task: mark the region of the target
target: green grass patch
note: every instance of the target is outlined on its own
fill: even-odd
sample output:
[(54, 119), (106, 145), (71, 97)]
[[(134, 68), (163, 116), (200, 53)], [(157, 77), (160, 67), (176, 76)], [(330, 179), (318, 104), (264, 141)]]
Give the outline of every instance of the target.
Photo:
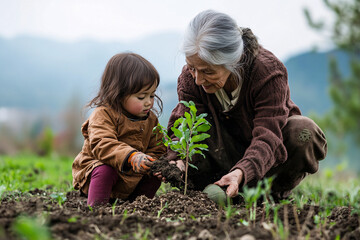
[(18, 156), (0, 156), (0, 193), (6, 191), (17, 191), (24, 192), (35, 189), (49, 190), (59, 192), (66, 192), (72, 190), (72, 171), (71, 169), (73, 158), (55, 157), (41, 157), (33, 155), (20, 155)]

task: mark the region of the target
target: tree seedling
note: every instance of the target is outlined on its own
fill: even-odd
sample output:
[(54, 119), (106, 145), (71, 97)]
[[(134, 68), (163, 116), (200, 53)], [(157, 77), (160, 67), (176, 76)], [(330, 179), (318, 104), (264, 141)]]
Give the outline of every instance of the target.
[(115, 216), (115, 210), (118, 199), (116, 199), (114, 203), (112, 205), (112, 216)]
[(244, 198), (244, 199), (246, 207), (249, 213), (248, 218), (249, 222), (253, 221), (254, 223), (256, 219), (256, 215), (257, 201), (262, 194), (263, 192), (261, 186), (262, 182), (260, 181), (258, 181), (256, 188), (249, 188), (246, 186), (243, 187), (243, 192), (239, 194)]
[(90, 212), (93, 212), (93, 206), (92, 208), (89, 204), (88, 206), (88, 210), (89, 208)]
[(186, 195), (188, 182), (188, 168), (189, 166), (193, 168), (198, 169), (196, 166), (191, 163), (193, 154), (201, 154), (205, 159), (205, 155), (201, 152), (208, 149), (208, 145), (199, 143), (200, 142), (210, 137), (206, 132), (210, 129), (211, 125), (205, 118), (207, 115), (205, 112), (197, 116), (197, 109), (194, 102), (190, 101), (189, 102), (183, 101), (179, 101), (191, 110), (189, 112), (185, 112), (183, 117), (181, 117), (175, 121), (171, 129), (175, 136), (179, 140), (172, 140), (168, 135), (166, 128), (165, 128), (159, 124), (154, 130), (158, 129), (164, 136), (163, 141), (165, 146), (169, 146), (171, 150), (177, 152), (181, 160), (185, 160), (185, 180), (184, 195)]
[(239, 210), (235, 207), (232, 206), (230, 198), (227, 198), (227, 204), (228, 205), (224, 206), (225, 216), (226, 220), (225, 221), (225, 226), (228, 226), (230, 219), (235, 215), (239, 213)]
[(163, 207), (163, 203), (161, 200), (161, 204), (160, 209), (157, 214), (157, 218), (160, 218), (160, 216), (164, 209), (168, 207), (168, 205), (167, 201)]
[(57, 202), (60, 208), (62, 208), (62, 205), (67, 199), (64, 193), (60, 192), (58, 193), (53, 193), (49, 196)]
[(126, 208), (123, 213), (122, 220), (121, 218), (120, 225), (122, 225), (128, 217), (128, 211)]

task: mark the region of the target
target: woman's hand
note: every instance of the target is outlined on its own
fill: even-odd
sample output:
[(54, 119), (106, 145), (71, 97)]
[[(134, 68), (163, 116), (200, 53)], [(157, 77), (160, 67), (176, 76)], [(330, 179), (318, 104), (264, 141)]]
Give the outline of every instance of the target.
[(171, 161), (168, 163), (172, 164), (176, 164), (176, 165), (180, 170), (180, 171), (184, 172), (185, 170), (185, 166), (183, 160), (176, 160), (176, 163), (175, 161)]
[(166, 178), (162, 176), (161, 172), (157, 172), (152, 174), (154, 175), (154, 176), (158, 178), (158, 180), (163, 181), (161, 182), (166, 182)]
[(243, 177), (243, 172), (239, 169), (235, 169), (235, 170), (225, 175), (218, 181), (213, 184), (215, 184), (221, 187), (228, 186), (226, 192), (226, 194), (230, 197), (234, 197), (238, 195), (239, 189), (239, 185), (242, 181)]

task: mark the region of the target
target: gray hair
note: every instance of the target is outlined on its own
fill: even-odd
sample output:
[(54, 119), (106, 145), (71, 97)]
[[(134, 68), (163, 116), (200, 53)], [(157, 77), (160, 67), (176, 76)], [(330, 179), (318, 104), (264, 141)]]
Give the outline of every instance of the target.
[(190, 23), (185, 33), (182, 49), (186, 57), (187, 57), (197, 54), (204, 61), (212, 65), (221, 65), (237, 76), (238, 80), (242, 79), (237, 69), (240, 63), (239, 62), (244, 51), (244, 45), (242, 37), (242, 31), (238, 26), (234, 19), (226, 14), (217, 12), (212, 10), (205, 10), (207, 11), (200, 12)]

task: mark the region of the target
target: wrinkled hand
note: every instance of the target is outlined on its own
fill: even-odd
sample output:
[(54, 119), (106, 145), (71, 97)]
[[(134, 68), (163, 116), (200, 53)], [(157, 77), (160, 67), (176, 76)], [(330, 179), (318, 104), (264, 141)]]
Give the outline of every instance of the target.
[(133, 152), (128, 159), (128, 163), (132, 166), (133, 171), (137, 173), (145, 174), (149, 171), (151, 166), (155, 160), (151, 157), (143, 153), (139, 152)]
[(177, 160), (175, 161), (171, 161), (168, 163), (172, 164), (176, 164), (176, 165), (180, 170), (180, 171), (184, 172), (185, 170), (185, 165), (183, 161), (184, 160)]
[(239, 185), (241, 182), (243, 178), (243, 172), (239, 169), (235, 169), (235, 170), (225, 175), (218, 181), (213, 184), (215, 184), (221, 187), (228, 186), (226, 192), (226, 194), (230, 197), (234, 197), (238, 195), (239, 189)]

